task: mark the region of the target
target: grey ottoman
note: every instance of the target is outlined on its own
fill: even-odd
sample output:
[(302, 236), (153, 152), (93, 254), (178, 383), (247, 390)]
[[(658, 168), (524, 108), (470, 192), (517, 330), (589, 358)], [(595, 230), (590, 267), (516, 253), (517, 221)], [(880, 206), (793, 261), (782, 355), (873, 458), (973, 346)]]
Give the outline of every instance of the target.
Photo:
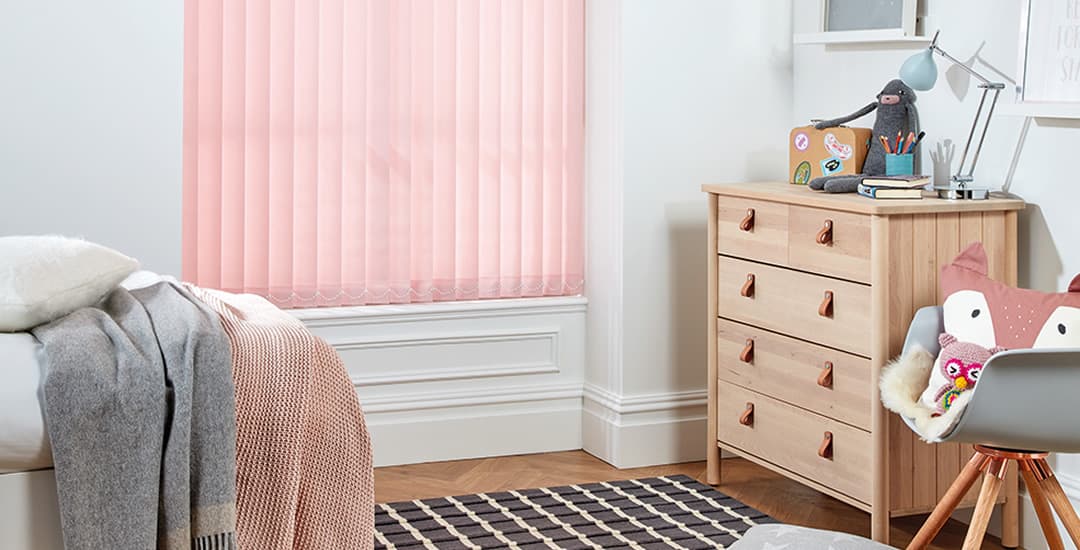
[(867, 539), (849, 534), (781, 524), (765, 524), (755, 526), (748, 530), (738, 542), (728, 548), (732, 550), (893, 550), (893, 548)]

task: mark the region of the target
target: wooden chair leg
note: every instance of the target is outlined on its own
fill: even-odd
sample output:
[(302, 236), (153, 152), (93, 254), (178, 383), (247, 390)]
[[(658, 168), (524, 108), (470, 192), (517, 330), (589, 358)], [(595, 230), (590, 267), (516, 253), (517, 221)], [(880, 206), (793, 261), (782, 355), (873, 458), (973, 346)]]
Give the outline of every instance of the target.
[(1018, 463), (1020, 472), (1024, 479), (1025, 486), (1030, 497), (1048, 546), (1052, 550), (1063, 550), (1064, 546), (1059, 532), (1048, 500), (1033, 470), (1033, 461), (1023, 460)]
[(1068, 498), (1053, 473), (1044, 459), (1037, 459), (1036, 464), (1047, 475), (1039, 482), (1046, 496), (1063, 523), (1074, 544), (1080, 547), (1080, 519)]
[(976, 452), (954, 481), (908, 546), (906, 550), (921, 550), (927, 548), (946, 522), (977, 479), (990, 458)]
[(1002, 458), (992, 458), (983, 478), (983, 483), (969, 528), (961, 550), (976, 550), (980, 549), (999, 492), (1003, 483), (1003, 479), (1007, 471), (1008, 461)]
[(1019, 504), (1017, 468), (1010, 468), (1007, 475), (1004, 479), (1003, 491), (1005, 495), (1005, 500), (1001, 510), (1002, 529), (1001, 534), (1001, 545), (1007, 548), (1019, 548)]

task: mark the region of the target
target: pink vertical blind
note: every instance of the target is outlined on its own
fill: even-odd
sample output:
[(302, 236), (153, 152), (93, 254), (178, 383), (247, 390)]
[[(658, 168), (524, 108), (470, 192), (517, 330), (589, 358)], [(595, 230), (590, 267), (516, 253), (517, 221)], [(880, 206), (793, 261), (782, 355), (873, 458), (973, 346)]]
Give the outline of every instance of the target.
[(186, 0), (184, 67), (184, 278), (203, 286), (267, 296), (282, 308), (576, 294), (583, 288), (583, 209), (584, 0)]

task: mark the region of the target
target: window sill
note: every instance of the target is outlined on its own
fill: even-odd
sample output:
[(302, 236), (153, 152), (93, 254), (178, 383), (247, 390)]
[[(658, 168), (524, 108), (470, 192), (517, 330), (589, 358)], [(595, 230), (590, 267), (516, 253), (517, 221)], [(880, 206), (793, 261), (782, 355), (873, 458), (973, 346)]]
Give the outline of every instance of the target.
[(794, 45), (815, 44), (844, 44), (872, 46), (877, 45), (899, 45), (917, 48), (925, 47), (930, 44), (932, 37), (922, 36), (910, 36), (904, 35), (901, 29), (885, 29), (881, 30), (847, 31), (841, 31), (806, 33), (798, 33), (792, 36)]
[(310, 327), (321, 327), (347, 325), (358, 325), (433, 320), (462, 319), (476, 317), (487, 317), (493, 314), (504, 315), (531, 315), (549, 313), (565, 313), (585, 310), (587, 298), (583, 296), (554, 296), (548, 297), (443, 302), (297, 309), (286, 311)]

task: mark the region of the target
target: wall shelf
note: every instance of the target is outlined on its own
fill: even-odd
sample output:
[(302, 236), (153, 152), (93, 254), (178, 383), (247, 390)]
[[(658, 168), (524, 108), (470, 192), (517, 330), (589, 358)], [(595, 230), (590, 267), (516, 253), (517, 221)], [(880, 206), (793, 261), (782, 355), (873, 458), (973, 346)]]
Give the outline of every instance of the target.
[(913, 47), (929, 45), (932, 37), (920, 36), (910, 36), (904, 35), (901, 29), (882, 29), (880, 30), (844, 31), (806, 33), (796, 33), (793, 38), (794, 44), (894, 44), (909, 45)]
[(1019, 116), (1035, 118), (1064, 119), (1080, 119), (1080, 103), (1015, 103), (1011, 104), (1002, 104), (997, 107), (997, 112), (1005, 116)]

